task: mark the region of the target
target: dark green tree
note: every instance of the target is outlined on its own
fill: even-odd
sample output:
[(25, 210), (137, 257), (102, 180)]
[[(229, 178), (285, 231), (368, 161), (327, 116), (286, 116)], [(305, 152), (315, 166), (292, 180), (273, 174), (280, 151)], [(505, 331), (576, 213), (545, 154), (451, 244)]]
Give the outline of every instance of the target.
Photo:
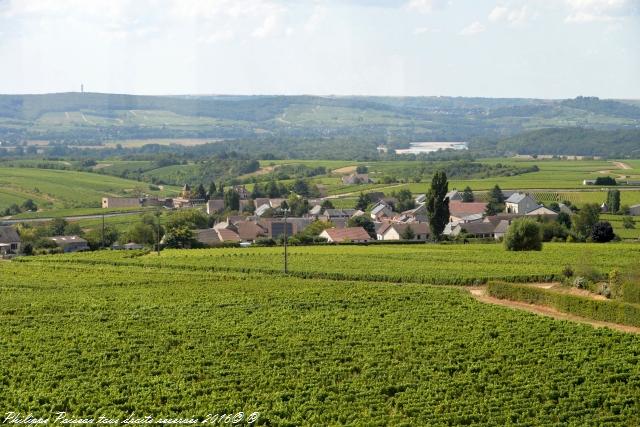
[(598, 204), (585, 204), (574, 217), (572, 221), (573, 223), (573, 230), (579, 239), (583, 240), (590, 236), (594, 225), (599, 221), (600, 207)]
[(227, 190), (224, 195), (224, 205), (226, 210), (233, 211), (240, 211), (240, 196), (236, 191), (232, 190)]
[(426, 207), (429, 224), (432, 234), (436, 240), (440, 239), (446, 225), (449, 221), (450, 214), (449, 209), (449, 201), (446, 195), (448, 192), (448, 183), (445, 171), (437, 171), (432, 178), (431, 186), (426, 195)]
[(620, 191), (616, 189), (614, 190), (609, 190), (607, 196), (607, 205), (609, 209), (609, 212), (613, 213), (617, 213), (620, 209)]
[(197, 199), (203, 200), (207, 200), (207, 193), (202, 183), (200, 183), (197, 187), (194, 193), (194, 198)]
[(403, 240), (414, 240), (415, 236), (415, 233), (409, 224), (402, 232), (401, 231), (400, 238)]
[(542, 235), (540, 225), (535, 220), (527, 218), (525, 218), (514, 220), (507, 230), (504, 240), (505, 248), (510, 251), (529, 251), (534, 250), (538, 251), (542, 249)]
[(495, 215), (503, 211), (505, 206), (505, 201), (503, 193), (500, 187), (496, 184), (490, 192), (489, 195), (487, 205), (485, 212), (486, 215)]
[(217, 197), (217, 190), (215, 182), (212, 181), (209, 186), (208, 193), (207, 192), (208, 199), (213, 199)]
[(614, 239), (615, 235), (612, 227), (610, 223), (606, 221), (600, 221), (593, 225), (591, 232), (591, 237), (592, 241), (600, 243), (605, 243), (610, 241)]
[(558, 223), (564, 226), (568, 229), (571, 229), (572, 224), (571, 217), (568, 213), (564, 212), (560, 212), (557, 217), (556, 220)]
[(473, 202), (475, 201), (475, 197), (473, 192), (471, 188), (468, 186), (463, 190), (462, 197), (462, 201), (465, 202)]
[(180, 226), (168, 229), (166, 236), (165, 234), (164, 242), (167, 247), (172, 248), (189, 248), (196, 242), (193, 234), (192, 230), (185, 226)]
[(370, 203), (370, 199), (369, 196), (361, 192), (357, 201), (355, 208), (360, 210), (365, 211)]
[(364, 174), (368, 173), (368, 167), (364, 165), (359, 165), (358, 167), (357, 165), (356, 172), (358, 174)]
[(37, 211), (37, 206), (32, 199), (28, 199), (21, 205), (21, 209), (24, 211)]
[(54, 218), (49, 225), (49, 235), (51, 236), (55, 236), (64, 235), (66, 227), (69, 225), (67, 221), (63, 218)]
[(324, 209), (334, 209), (334, 207), (333, 203), (329, 200), (327, 199), (322, 202), (321, 207)]
[(369, 216), (361, 215), (362, 216), (353, 217), (348, 220), (347, 225), (350, 227), (361, 227), (365, 229), (371, 238), (376, 238), (375, 225)]

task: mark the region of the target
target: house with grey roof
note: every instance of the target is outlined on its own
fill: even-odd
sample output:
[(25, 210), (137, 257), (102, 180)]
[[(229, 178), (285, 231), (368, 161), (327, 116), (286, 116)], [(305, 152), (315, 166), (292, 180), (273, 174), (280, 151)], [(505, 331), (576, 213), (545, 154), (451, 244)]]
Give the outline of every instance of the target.
[(48, 238), (51, 240), (65, 253), (82, 251), (86, 251), (90, 249), (86, 240), (76, 235), (72, 235), (68, 236), (56, 236)]
[(513, 193), (505, 202), (505, 207), (506, 213), (511, 213), (523, 215), (540, 207), (536, 200), (529, 195), (525, 193)]
[(12, 254), (16, 254), (20, 252), (21, 248), (21, 240), (19, 235), (14, 227), (8, 226), (0, 226), (0, 254), (3, 255)]

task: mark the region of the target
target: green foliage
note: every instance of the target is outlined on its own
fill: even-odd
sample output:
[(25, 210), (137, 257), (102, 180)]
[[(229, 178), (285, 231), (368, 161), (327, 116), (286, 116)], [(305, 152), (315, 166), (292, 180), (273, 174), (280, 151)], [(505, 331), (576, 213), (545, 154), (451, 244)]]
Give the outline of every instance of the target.
[[(203, 211), (196, 209), (180, 209), (170, 214), (167, 219), (166, 226), (169, 229), (184, 226), (193, 229), (202, 229), (210, 227), (210, 219)], [(156, 223), (157, 220), (155, 216), (147, 214), (145, 222), (152, 225)]]
[(224, 204), (225, 210), (232, 211), (240, 211), (240, 197), (238, 193), (231, 189), (224, 192)]
[(364, 165), (358, 165), (356, 168), (356, 173), (359, 174), (367, 174), (368, 172), (368, 167)]
[(610, 242), (615, 237), (612, 226), (609, 222), (605, 221), (599, 221), (592, 227), (591, 234), (591, 238), (593, 242), (602, 243)]
[(468, 186), (463, 190), (462, 197), (462, 201), (465, 202), (473, 202), (475, 201), (475, 197), (473, 192), (471, 188)]
[(448, 184), (447, 177), (445, 172), (436, 172), (432, 179), (431, 186), (427, 192), (425, 202), (428, 220), (432, 235), (436, 239), (440, 239), (446, 225), (449, 221), (449, 201), (446, 195), (448, 192)]
[(397, 202), (395, 206), (395, 210), (399, 212), (410, 210), (415, 208), (416, 204), (413, 196), (410, 190), (404, 189), (397, 192), (392, 192), (391, 196), (396, 198)]
[(364, 228), (371, 237), (375, 239), (376, 236), (375, 225), (371, 218), (365, 215), (353, 217), (346, 222), (349, 227), (360, 227)]
[(415, 237), (415, 233), (411, 227), (412, 226), (407, 226), (400, 234), (400, 238), (403, 240), (413, 240)]
[(526, 218), (513, 220), (506, 233), (504, 239), (504, 245), (507, 250), (512, 251), (540, 251), (542, 248), (542, 237), (540, 225), (534, 220)]
[(142, 222), (138, 222), (131, 224), (123, 234), (121, 243), (136, 243), (146, 245), (153, 245), (156, 243), (157, 233), (156, 228), (152, 225)]
[(164, 245), (169, 248), (189, 248), (196, 243), (193, 232), (190, 228), (185, 225), (181, 225), (176, 227), (168, 228), (167, 232), (164, 237)]
[[(94, 250), (103, 247), (103, 231), (101, 227), (97, 227), (87, 232), (84, 237), (87, 241), (91, 249)], [(104, 247), (109, 247), (118, 241), (119, 237), (119, 233), (117, 229), (111, 226), (107, 225), (104, 229)]]
[(633, 217), (629, 216), (625, 216), (623, 219), (623, 227), (626, 229), (635, 229), (635, 221)]
[(600, 176), (595, 179), (595, 185), (608, 186), (613, 186), (617, 185), (615, 178), (608, 176)]
[(607, 202), (606, 202), (609, 209), (609, 212), (614, 213), (616, 213), (620, 211), (620, 191), (616, 189), (617, 190), (609, 190), (607, 196)]
[(583, 206), (573, 218), (573, 230), (579, 238), (583, 239), (583, 240), (590, 236), (593, 226), (599, 221), (600, 211), (600, 207), (596, 204), (588, 204)]
[(497, 184), (490, 190), (487, 202), (487, 206), (485, 210), (485, 214), (489, 216), (495, 215), (503, 211), (505, 207), (505, 201), (503, 193), (500, 187)]
[(363, 211), (367, 210), (368, 207), (371, 202), (371, 201), (368, 195), (361, 192), (356, 203), (355, 208)]

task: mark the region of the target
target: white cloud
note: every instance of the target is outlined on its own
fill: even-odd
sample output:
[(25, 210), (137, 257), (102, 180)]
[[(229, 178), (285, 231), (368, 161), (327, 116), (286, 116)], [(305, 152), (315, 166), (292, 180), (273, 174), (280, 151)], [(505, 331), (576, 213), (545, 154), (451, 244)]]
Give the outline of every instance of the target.
[(489, 21), (494, 22), (498, 22), (504, 19), (505, 19), (508, 14), (509, 10), (507, 7), (501, 6), (496, 6), (491, 12), (488, 17)]
[(537, 18), (538, 14), (528, 5), (523, 5), (520, 7), (508, 7), (501, 5), (494, 8), (488, 16), (489, 21), (494, 23), (501, 22), (506, 22), (509, 26), (518, 27), (525, 26), (530, 21)]
[(566, 18), (566, 22), (578, 23), (601, 22), (608, 22), (621, 20), (631, 16), (640, 14), (640, 3), (636, 0), (565, 0), (569, 9), (569, 14)]
[(420, 13), (427, 14), (432, 12), (435, 10), (441, 9), (445, 6), (446, 2), (443, 0), (409, 0), (405, 7), (411, 10), (416, 11)]
[(470, 36), (478, 34), (484, 32), (486, 28), (478, 21), (473, 22), (473, 23), (461, 30), (459, 34), (465, 36)]

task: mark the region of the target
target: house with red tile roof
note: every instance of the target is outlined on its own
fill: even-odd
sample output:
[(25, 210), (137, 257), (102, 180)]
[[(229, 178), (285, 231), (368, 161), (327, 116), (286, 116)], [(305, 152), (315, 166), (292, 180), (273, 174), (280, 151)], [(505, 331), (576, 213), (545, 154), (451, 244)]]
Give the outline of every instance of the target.
[(320, 237), (326, 238), (329, 243), (341, 243), (345, 242), (366, 243), (373, 240), (364, 228), (360, 227), (349, 227), (347, 228), (332, 228), (324, 230), (319, 236)]

